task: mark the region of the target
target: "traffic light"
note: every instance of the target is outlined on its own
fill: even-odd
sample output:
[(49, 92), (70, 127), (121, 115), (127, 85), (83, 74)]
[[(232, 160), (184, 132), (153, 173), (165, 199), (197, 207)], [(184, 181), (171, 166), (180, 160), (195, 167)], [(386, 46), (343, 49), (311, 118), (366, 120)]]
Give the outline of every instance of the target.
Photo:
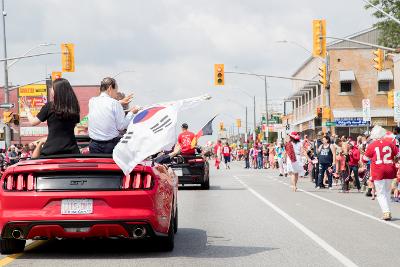
[(313, 55), (314, 57), (318, 57), (325, 58), (326, 56), (326, 23), (325, 19), (321, 19), (319, 20), (313, 20)]
[(13, 112), (11, 111), (4, 111), (3, 114), (3, 123), (6, 123), (7, 124), (12, 122), (13, 118)]
[(222, 122), (220, 122), (219, 127), (220, 131), (223, 131), (224, 129), (224, 123)]
[(215, 85), (220, 86), (224, 85), (224, 64), (214, 64), (214, 83)]
[(13, 124), (18, 126), (20, 123), (20, 116), (17, 114), (12, 114), (12, 122)]
[(62, 72), (73, 72), (75, 71), (74, 52), (74, 44), (69, 43), (67, 44), (61, 44), (62, 65)]
[(52, 72), (51, 75), (52, 81), (53, 81), (62, 77), (62, 72)]
[(326, 88), (328, 87), (327, 74), (327, 67), (325, 63), (319, 68), (319, 75), (320, 77), (319, 82), (324, 86), (322, 87)]
[(241, 128), (241, 119), (237, 119), (236, 122), (236, 124), (237, 128)]
[(378, 50), (374, 50), (373, 53), (376, 57), (372, 60), (377, 64), (374, 64), (374, 68), (378, 70), (378, 71), (382, 71), (383, 70), (384, 58), (384, 51), (381, 49), (376, 49)]
[(327, 107), (323, 107), (325, 108), (322, 108), (322, 119), (329, 120), (331, 119), (331, 109)]
[(317, 107), (316, 114), (317, 112), (317, 116), (318, 118), (322, 118), (323, 108), (321, 107)]
[(394, 90), (392, 90), (388, 92), (388, 105), (390, 108), (394, 108)]

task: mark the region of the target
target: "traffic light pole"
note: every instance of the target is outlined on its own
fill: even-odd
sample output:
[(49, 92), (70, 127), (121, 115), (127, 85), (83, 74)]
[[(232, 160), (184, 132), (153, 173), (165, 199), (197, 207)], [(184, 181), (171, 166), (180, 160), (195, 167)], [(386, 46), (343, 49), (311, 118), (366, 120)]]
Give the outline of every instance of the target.
[(265, 102), (266, 122), (267, 126), (266, 133), (266, 140), (268, 144), (269, 136), (269, 123), (268, 119), (269, 121), (268, 106), (268, 95), (267, 90), (268, 86), (267, 82), (267, 78), (268, 77), (264, 76), (264, 80), (265, 94)]
[[(2, 0), (2, 12), (3, 32), (3, 40), (4, 62), (4, 104), (9, 104), (9, 99), (8, 80), (8, 71), (7, 52), (6, 31), (5, 22), (5, 18), (6, 14), (4, 4), (4, 0)], [(10, 127), (6, 123), (4, 132), (5, 134), (5, 145), (7, 149), (11, 144), (11, 131)]]

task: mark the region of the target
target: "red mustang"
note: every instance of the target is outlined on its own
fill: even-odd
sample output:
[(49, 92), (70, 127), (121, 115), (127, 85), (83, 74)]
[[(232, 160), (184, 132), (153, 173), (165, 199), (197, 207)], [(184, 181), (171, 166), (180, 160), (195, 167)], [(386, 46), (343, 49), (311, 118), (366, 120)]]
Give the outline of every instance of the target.
[(149, 161), (137, 166), (129, 176), (125, 176), (113, 160), (102, 155), (82, 155), (71, 158), (62, 155), (39, 159), (24, 161), (9, 167), (2, 176), (0, 190), (0, 227), (1, 231), (0, 252), (6, 254), (22, 252), (27, 239), (38, 240), (60, 238), (107, 238), (138, 239), (155, 238), (160, 250), (171, 251), (174, 246), (174, 234), (177, 230), (178, 211), (177, 206), (177, 178), (173, 171), (168, 166), (155, 164)]

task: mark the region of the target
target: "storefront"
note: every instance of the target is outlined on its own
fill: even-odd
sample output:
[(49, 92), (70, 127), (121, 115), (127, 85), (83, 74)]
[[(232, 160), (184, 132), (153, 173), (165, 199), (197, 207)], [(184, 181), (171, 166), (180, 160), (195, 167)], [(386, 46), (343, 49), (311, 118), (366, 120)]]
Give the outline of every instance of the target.
[(394, 122), (393, 117), (381, 117), (371, 118), (371, 122), (365, 122), (362, 118), (354, 117), (352, 118), (335, 118), (334, 121), (336, 125), (335, 129), (335, 133), (339, 136), (349, 136), (355, 139), (360, 135), (371, 129), (375, 125), (379, 125), (392, 132), (395, 125), (396, 126)]

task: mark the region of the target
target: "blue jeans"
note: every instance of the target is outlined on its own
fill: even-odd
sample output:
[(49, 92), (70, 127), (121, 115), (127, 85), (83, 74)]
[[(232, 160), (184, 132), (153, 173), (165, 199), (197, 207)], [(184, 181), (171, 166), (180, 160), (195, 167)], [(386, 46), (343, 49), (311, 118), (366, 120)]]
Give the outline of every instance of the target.
[(319, 165), (319, 173), (317, 186), (323, 187), (324, 186), (323, 182), (324, 174), (326, 173), (328, 177), (328, 187), (332, 187), (332, 175), (333, 174), (329, 173), (328, 168), (332, 166), (332, 164), (328, 163), (327, 164), (321, 163)]
[(262, 157), (257, 157), (257, 161), (258, 169), (261, 169), (263, 166), (263, 162)]

